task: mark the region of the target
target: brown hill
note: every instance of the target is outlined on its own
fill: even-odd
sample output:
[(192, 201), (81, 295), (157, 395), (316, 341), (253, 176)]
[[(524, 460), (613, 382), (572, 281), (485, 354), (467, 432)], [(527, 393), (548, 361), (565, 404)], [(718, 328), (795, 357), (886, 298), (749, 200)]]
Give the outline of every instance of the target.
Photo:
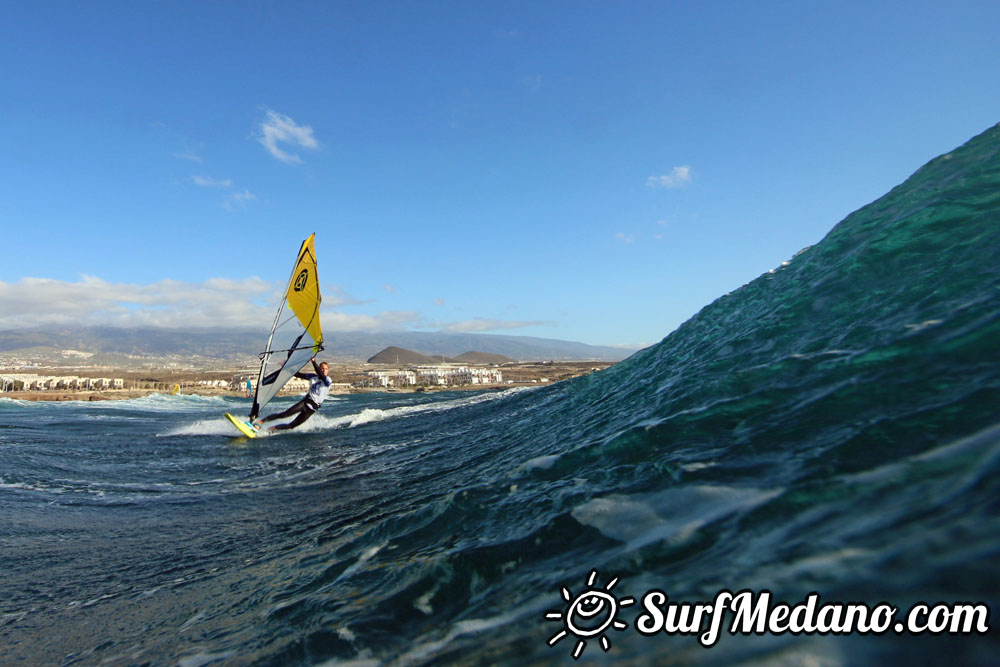
[(367, 360), (367, 363), (390, 365), (424, 365), (440, 363), (451, 360), (441, 356), (431, 356), (396, 346), (389, 346)]

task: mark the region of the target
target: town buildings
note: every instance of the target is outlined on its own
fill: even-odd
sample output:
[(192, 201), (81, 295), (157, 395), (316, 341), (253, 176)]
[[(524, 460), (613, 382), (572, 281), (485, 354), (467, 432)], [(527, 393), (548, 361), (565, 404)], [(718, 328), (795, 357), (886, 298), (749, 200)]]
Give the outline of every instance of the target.
[(499, 368), (485, 367), (473, 367), (451, 364), (421, 365), (405, 369), (389, 369), (373, 370), (368, 373), (370, 386), (382, 387), (451, 386), (503, 384), (502, 372)]

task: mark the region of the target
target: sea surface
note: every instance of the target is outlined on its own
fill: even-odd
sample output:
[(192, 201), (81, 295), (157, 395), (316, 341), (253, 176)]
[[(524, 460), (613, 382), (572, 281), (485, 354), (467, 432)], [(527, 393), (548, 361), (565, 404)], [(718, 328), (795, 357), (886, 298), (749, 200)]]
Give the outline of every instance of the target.
[[(721, 297), (660, 342), (610, 369), (556, 385), (497, 392), (334, 396), (298, 431), (250, 440), (237, 438), (221, 412), (246, 412), (248, 401), (237, 398), (159, 395), (117, 403), (29, 403), (0, 399), (0, 662), (19, 664), (463, 664), (572, 664), (581, 637), (568, 630), (572, 597), (590, 588), (613, 592), (621, 625), (587, 638), (578, 662), (629, 664), (997, 664), (1000, 647), (1000, 288), (1000, 127), (921, 167), (909, 180), (839, 223), (826, 238), (740, 289)], [(816, 591), (824, 602), (889, 603), (904, 612), (917, 602), (980, 603), (991, 607), (987, 634), (723, 634), (711, 649), (690, 634), (643, 636), (634, 628), (642, 606), (623, 603), (656, 588), (678, 602), (709, 602), (721, 589), (762, 591), (793, 604)]]

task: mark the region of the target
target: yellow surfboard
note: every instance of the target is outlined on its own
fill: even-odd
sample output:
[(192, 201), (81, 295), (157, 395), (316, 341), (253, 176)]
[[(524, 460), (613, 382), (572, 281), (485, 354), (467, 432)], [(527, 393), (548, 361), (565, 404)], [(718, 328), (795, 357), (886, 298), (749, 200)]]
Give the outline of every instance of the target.
[(256, 437), (256, 433), (254, 429), (250, 427), (246, 421), (238, 418), (227, 412), (223, 414), (239, 431), (248, 437), (252, 438)]

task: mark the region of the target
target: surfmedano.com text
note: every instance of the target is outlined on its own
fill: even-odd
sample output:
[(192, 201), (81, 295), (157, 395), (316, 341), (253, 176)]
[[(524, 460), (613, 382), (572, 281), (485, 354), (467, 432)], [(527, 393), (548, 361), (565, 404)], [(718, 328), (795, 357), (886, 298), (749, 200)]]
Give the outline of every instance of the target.
[(766, 589), (756, 593), (745, 589), (736, 593), (726, 590), (719, 591), (711, 603), (680, 603), (670, 601), (668, 595), (662, 591), (655, 589), (644, 594), (640, 601), (644, 611), (636, 618), (635, 627), (642, 635), (651, 636), (662, 632), (668, 635), (697, 635), (702, 647), (711, 648), (718, 640), (728, 616), (728, 634), (824, 634), (845, 635), (853, 633), (879, 635), (887, 632), (919, 634), (984, 634), (988, 632), (990, 608), (984, 603), (929, 604), (921, 602), (913, 605), (905, 615), (897, 619), (898, 608), (885, 601), (875, 604), (835, 602), (820, 604), (819, 593), (811, 593), (802, 601), (792, 605), (782, 602), (772, 603), (772, 593)]

